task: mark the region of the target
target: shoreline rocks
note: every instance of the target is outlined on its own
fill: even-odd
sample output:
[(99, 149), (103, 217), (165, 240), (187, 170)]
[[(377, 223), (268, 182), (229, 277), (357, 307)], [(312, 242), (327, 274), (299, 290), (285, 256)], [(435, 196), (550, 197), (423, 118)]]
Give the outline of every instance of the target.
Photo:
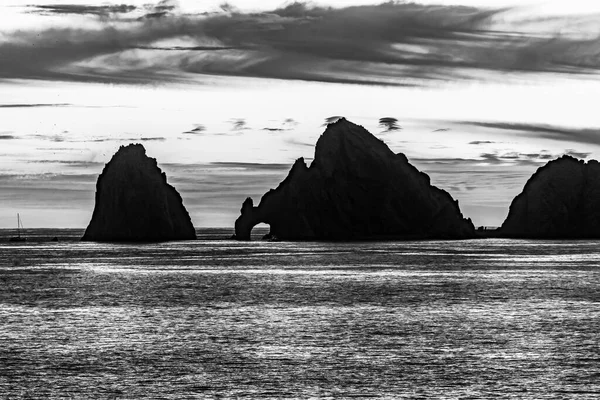
[(538, 169), (526, 183), (522, 192), (511, 203), (508, 216), (499, 230), (500, 236), (516, 238), (557, 239), (569, 239), (600, 238), (600, 163), (594, 160), (587, 162), (566, 155), (549, 162), (544, 166)]

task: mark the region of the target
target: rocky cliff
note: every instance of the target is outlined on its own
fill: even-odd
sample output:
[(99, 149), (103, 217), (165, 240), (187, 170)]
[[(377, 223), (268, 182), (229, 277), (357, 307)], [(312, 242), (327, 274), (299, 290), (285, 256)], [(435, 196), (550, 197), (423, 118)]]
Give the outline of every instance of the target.
[(533, 238), (600, 238), (600, 163), (592, 159), (587, 163), (570, 156), (564, 156), (550, 162), (538, 169), (525, 185), (523, 192), (514, 199), (510, 207), (509, 213), (500, 230), (501, 235), (510, 237)]
[(446, 192), (431, 185), (429, 177), (412, 166), (403, 154), (395, 154), (380, 140), (363, 128), (342, 118), (337, 122), (329, 125), (317, 142), (314, 160), (308, 168), (302, 158), (296, 161), (285, 180), (274, 190), (270, 191), (263, 196), (259, 205), (255, 207), (250, 197), (242, 204), (241, 215), (235, 222), (235, 237), (240, 240), (249, 240), (252, 227), (261, 222), (271, 225), (270, 236), (285, 240), (320, 239), (333, 240), (346, 240), (384, 238), (468, 238), (474, 236), (474, 227), (470, 220), (463, 219), (457, 202)]
[(189, 215), (183, 204), (181, 196), (167, 181), (166, 176), (157, 165), (156, 160), (147, 156), (144, 147), (140, 144), (131, 144), (120, 148), (105, 167), (97, 182), (94, 212), (82, 240), (97, 241), (159, 241), (196, 239), (196, 234)]

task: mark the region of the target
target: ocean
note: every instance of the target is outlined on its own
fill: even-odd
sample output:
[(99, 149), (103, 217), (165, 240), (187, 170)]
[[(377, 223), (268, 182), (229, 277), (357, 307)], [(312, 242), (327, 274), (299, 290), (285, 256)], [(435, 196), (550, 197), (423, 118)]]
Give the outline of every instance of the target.
[(78, 242), (82, 230), (27, 230), (30, 242), (8, 243), (14, 231), (0, 230), (0, 398), (65, 399), (299, 398), (340, 398), (429, 399), (433, 398), (596, 399), (600, 397), (600, 241), (538, 241), (495, 239), (455, 241), (386, 242), (237, 242), (228, 239), (233, 232), (226, 229), (199, 229), (199, 241), (152, 244), (119, 244)]

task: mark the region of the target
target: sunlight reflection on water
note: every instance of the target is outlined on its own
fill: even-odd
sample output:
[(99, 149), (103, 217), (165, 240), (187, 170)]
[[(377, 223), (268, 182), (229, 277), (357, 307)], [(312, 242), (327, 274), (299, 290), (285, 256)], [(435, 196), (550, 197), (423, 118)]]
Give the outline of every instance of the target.
[[(0, 243), (0, 398), (200, 398), (223, 397), (270, 398), (347, 397), (414, 398), (597, 398), (600, 394), (600, 352), (597, 322), (600, 317), (600, 241), (542, 242), (499, 240), (445, 242), (355, 243), (286, 243), (201, 240), (194, 242), (132, 245), (33, 242), (17, 246)], [(218, 231), (215, 237), (227, 237)]]

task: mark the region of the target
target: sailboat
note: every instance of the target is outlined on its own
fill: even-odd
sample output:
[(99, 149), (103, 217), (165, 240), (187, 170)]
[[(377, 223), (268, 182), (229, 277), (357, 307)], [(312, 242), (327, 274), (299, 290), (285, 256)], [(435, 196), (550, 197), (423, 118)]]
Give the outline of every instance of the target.
[(12, 242), (23, 242), (27, 241), (27, 238), (25, 236), (21, 236), (21, 230), (24, 228), (20, 219), (20, 216), (17, 212), (17, 220), (18, 224), (17, 229), (17, 236), (13, 237), (9, 239)]

